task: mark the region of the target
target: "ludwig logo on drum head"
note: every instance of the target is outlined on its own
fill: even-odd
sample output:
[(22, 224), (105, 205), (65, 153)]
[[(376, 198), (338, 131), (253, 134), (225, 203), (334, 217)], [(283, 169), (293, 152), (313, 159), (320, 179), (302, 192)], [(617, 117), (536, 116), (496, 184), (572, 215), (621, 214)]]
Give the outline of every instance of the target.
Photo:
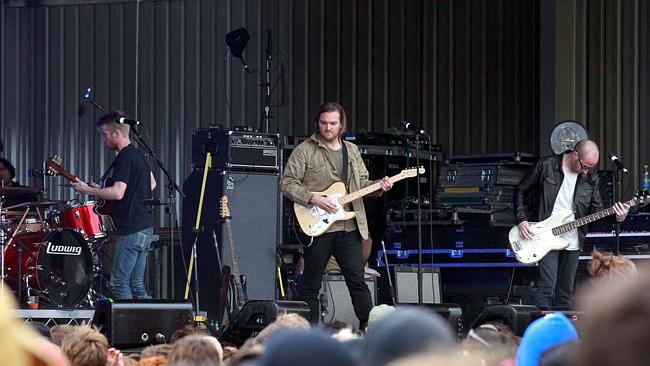
[(76, 256), (81, 254), (82, 248), (81, 246), (63, 245), (53, 244), (52, 242), (48, 242), (46, 253), (50, 254), (65, 255), (74, 255)]

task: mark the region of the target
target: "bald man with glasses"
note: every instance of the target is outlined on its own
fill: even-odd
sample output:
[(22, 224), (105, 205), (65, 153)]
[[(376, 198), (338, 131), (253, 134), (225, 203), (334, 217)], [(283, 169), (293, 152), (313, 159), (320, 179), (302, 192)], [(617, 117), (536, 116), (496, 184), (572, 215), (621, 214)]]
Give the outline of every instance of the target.
[[(578, 142), (573, 151), (568, 151), (563, 154), (541, 158), (522, 180), (515, 191), (515, 215), (521, 236), (525, 239), (532, 239), (533, 229), (529, 222), (543, 221), (555, 213), (568, 209), (574, 212), (574, 216), (566, 218), (568, 222), (604, 209), (599, 190), (599, 178), (596, 170), (599, 159), (599, 147), (594, 141), (586, 139)], [(572, 308), (572, 302), (574, 282), (580, 254), (587, 232), (587, 226), (582, 226), (563, 235), (569, 240), (569, 246), (562, 250), (553, 250), (538, 262), (539, 275), (535, 290), (534, 305), (544, 307)], [(624, 221), (629, 210), (629, 205), (618, 202), (614, 206), (617, 222)]]

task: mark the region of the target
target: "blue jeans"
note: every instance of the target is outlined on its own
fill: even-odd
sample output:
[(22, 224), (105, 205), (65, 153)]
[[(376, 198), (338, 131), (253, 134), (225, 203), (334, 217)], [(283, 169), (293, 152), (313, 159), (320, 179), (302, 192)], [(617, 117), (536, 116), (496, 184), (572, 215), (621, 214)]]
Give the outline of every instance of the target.
[(151, 297), (147, 292), (144, 285), (144, 280), (148, 253), (153, 233), (153, 228), (149, 227), (133, 234), (123, 235), (118, 235), (113, 256), (111, 282), (113, 297), (117, 299), (150, 299)]

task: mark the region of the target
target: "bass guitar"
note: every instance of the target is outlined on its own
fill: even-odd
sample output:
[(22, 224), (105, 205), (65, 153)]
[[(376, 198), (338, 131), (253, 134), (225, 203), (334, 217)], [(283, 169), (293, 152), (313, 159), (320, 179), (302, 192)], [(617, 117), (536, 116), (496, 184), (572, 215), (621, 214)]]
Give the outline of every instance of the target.
[[(329, 213), (314, 205), (308, 206), (304, 206), (294, 202), (294, 211), (298, 222), (303, 232), (310, 236), (318, 236), (327, 231), (330, 226), (337, 221), (350, 219), (355, 217), (355, 213), (343, 209), (344, 205), (367, 195), (381, 189), (381, 183), (377, 182), (369, 186), (346, 195), (346, 189), (344, 183), (340, 182), (336, 182), (322, 192), (312, 192), (315, 194), (324, 196), (337, 203), (337, 211), (333, 213)], [(398, 174), (388, 178), (393, 183), (403, 179), (417, 176), (418, 174), (424, 174), (425, 169), (422, 167), (403, 170)]]
[[(553, 215), (543, 221), (535, 223), (530, 223), (534, 234), (532, 239), (525, 239), (520, 235), (519, 226), (513, 226), (509, 233), (509, 240), (510, 246), (518, 261), (528, 264), (536, 263), (552, 250), (561, 250), (567, 248), (570, 243), (563, 235), (574, 229), (614, 214), (614, 207), (610, 208), (585, 216), (570, 222), (564, 221), (574, 213), (570, 210), (564, 210)], [(627, 202), (631, 207), (637, 205), (644, 205), (648, 203), (648, 195), (643, 196), (636, 196)]]
[(228, 197), (224, 195), (221, 200), (220, 213), (223, 220), (227, 235), (229, 248), (232, 264), (232, 290), (234, 306), (230, 314), (234, 313), (241, 309), (248, 300), (246, 285), (246, 279), (244, 275), (240, 273), (232, 235), (231, 218), (230, 212), (228, 206)]

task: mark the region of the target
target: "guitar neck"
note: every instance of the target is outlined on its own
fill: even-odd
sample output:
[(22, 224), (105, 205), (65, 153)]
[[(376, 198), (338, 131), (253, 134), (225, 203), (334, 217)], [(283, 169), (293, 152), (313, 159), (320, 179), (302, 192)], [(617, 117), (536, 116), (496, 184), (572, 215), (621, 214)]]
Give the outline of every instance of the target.
[[(606, 217), (615, 213), (613, 206), (612, 207), (580, 218), (568, 223), (559, 226), (552, 229), (553, 234), (556, 236), (564, 234), (572, 230), (590, 223)], [(632, 199), (626, 202), (631, 207), (636, 205), (636, 201)]]
[[(382, 188), (380, 182), (376, 182), (376, 183), (356, 191), (348, 194), (340, 198), (339, 202), (342, 206), (348, 203), (361, 198)], [(405, 178), (399, 174), (388, 178), (393, 183), (394, 183)]]
[(224, 219), (224, 223), (226, 226), (229, 247), (232, 263), (232, 273), (234, 278), (237, 285), (241, 285), (240, 280), (240, 273), (238, 267), (237, 259), (233, 243), (232, 234), (231, 224), (229, 219)]

